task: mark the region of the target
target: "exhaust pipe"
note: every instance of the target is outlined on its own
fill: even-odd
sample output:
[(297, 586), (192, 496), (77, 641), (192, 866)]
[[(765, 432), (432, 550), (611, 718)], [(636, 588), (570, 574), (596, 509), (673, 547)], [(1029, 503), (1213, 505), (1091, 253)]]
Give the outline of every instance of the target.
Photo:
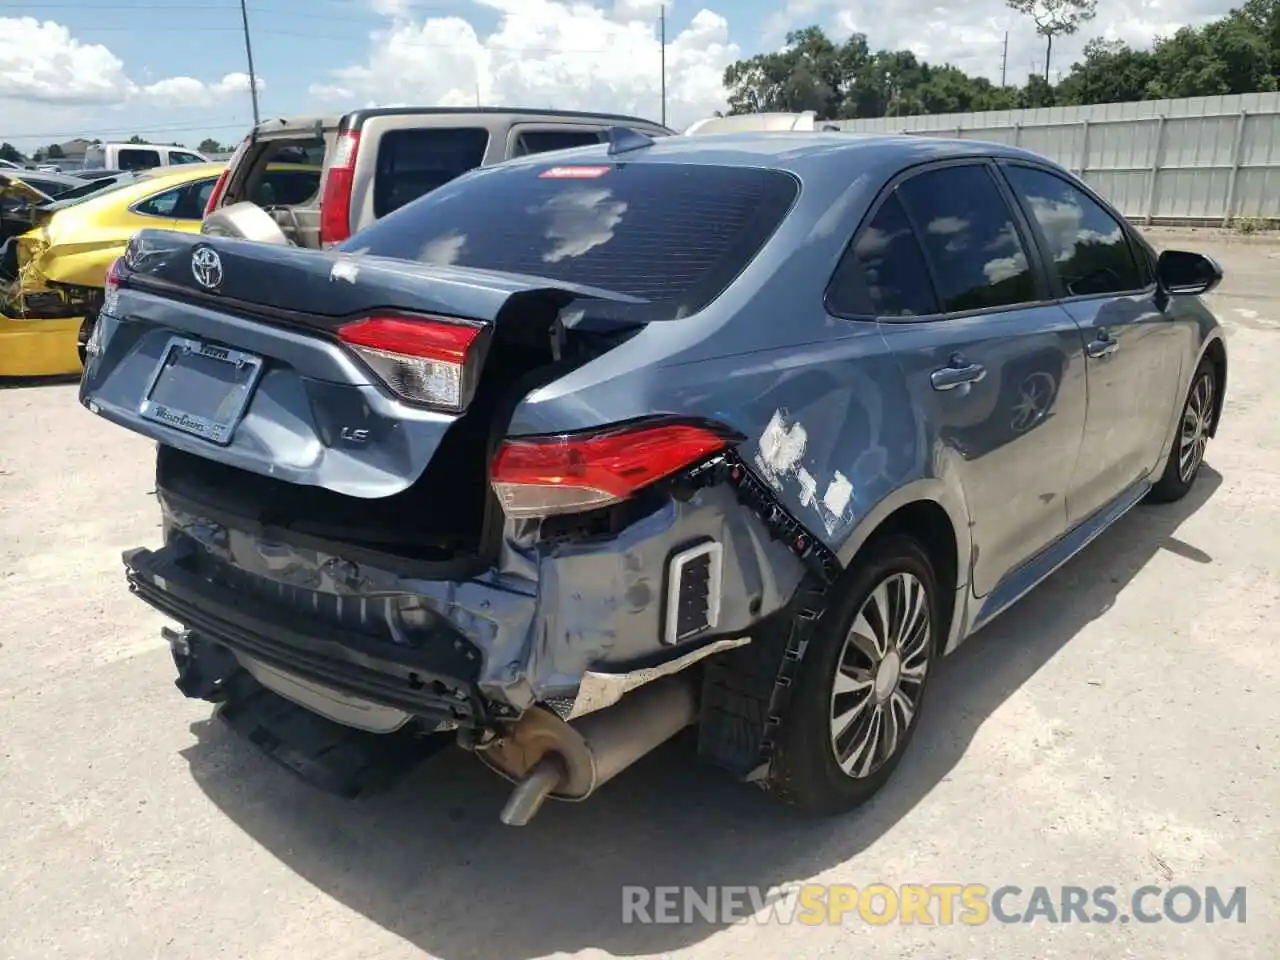
[(627, 768), (696, 720), (697, 704), (692, 677), (678, 674), (650, 682), (623, 697), (617, 704), (569, 723), (543, 707), (531, 708), (498, 743), (476, 753), (489, 768), (517, 784), (501, 812), (500, 819), (505, 825), (520, 826), (527, 824), (548, 797), (569, 801), (582, 801)]

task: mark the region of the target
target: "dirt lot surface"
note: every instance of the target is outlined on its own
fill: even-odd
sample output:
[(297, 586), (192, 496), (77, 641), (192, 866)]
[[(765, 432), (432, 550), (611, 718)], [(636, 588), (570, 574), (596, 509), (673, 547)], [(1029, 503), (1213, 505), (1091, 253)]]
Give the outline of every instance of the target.
[[(1280, 954), (1280, 429), (1280, 245), (1212, 234), (1156, 233), (1159, 243), (1197, 245), (1221, 258), (1230, 279), (1211, 299), (1229, 331), (1231, 378), (1223, 427), (1192, 496), (1174, 507), (1141, 507), (943, 666), (912, 751), (885, 792), (866, 810), (833, 822), (799, 821), (755, 792), (693, 767), (678, 745), (660, 750), (584, 805), (550, 805), (524, 830), (497, 823), (505, 785), (462, 752), (444, 752), (389, 795), (351, 803), (316, 793), (261, 757), (175, 690), (158, 618), (125, 590), (119, 556), (125, 547), (156, 544), (151, 445), (82, 411), (71, 384), (0, 389), (0, 958), (304, 958), (440, 957), (515, 960), (555, 955), (765, 958), (1269, 958)], [(623, 885), (778, 885), (793, 881), (839, 884), (967, 883), (1024, 888), (1005, 910), (1022, 911), (1034, 885), (1118, 888), (1120, 902), (1140, 886), (1247, 887), (1247, 921), (1130, 923), (873, 925), (621, 924)]]

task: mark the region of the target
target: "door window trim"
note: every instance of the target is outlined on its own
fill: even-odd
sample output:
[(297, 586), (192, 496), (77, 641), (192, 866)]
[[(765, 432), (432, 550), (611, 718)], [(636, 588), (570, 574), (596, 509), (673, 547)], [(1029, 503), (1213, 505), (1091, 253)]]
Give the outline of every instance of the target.
[[(996, 159), (988, 155), (972, 155), (923, 162), (903, 168), (882, 186), (848, 241), (824, 290), (823, 307), (830, 316), (847, 321), (878, 322), (899, 324), (932, 323), (1001, 313), (1050, 305), (1056, 302), (1043, 251), (1021, 205), (1012, 194), (1004, 178), (996, 169)], [(962, 166), (983, 166), (994, 186), (1004, 200), (1019, 239), (1026, 253), (1037, 299), (1021, 303), (949, 312), (944, 309), (937, 313), (904, 317), (846, 313), (833, 309), (830, 300), (837, 274), (890, 195), (896, 192), (899, 186), (912, 178), (928, 172)], [(937, 286), (927, 252), (920, 238), (920, 231), (903, 204), (903, 208), (921, 250), (938, 305), (942, 308), (942, 298), (937, 295)]]
[[(1032, 160), (1019, 158), (998, 160), (999, 178), (1033, 230), (1038, 244), (1042, 245), (1042, 257), (1048, 282), (1057, 302), (1064, 303), (1088, 302), (1092, 300), (1149, 295), (1155, 292), (1157, 286), (1153, 264), (1146, 270), (1142, 262), (1145, 257), (1143, 246), (1136, 238), (1136, 233), (1129, 221), (1085, 183), (1067, 172)], [(1027, 209), (1005, 172), (1007, 167), (1023, 167), (1052, 176), (1087, 196), (1119, 224), (1140, 280), (1151, 274), (1149, 281), (1145, 286), (1119, 291), (1073, 295), (1067, 294), (1049, 258), (1047, 238), (1031, 210)]]

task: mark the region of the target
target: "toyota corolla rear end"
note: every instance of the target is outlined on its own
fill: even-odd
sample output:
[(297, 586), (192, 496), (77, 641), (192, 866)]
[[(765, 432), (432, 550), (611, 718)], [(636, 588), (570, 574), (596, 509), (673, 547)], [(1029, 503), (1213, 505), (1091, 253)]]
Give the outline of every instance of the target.
[[(156, 482), (165, 531), (160, 547), (131, 550), (124, 558), (131, 590), (181, 625), (169, 635), (183, 692), (234, 708), (263, 690), (342, 726), (393, 741), (452, 730), (498, 773), (520, 783), (503, 818), (524, 823), (545, 795), (578, 800), (697, 717), (696, 663), (747, 641), (752, 626), (784, 606), (803, 573), (803, 562), (743, 500), (734, 448), (742, 438), (725, 418), (661, 406), (661, 366), (681, 349), (667, 331), (716, 297), (755, 255), (785, 216), (799, 188), (787, 174), (732, 166), (677, 175), (668, 165), (565, 164), (528, 163), (477, 173), (384, 220), (333, 253), (144, 230), (113, 269), (80, 390), (90, 411), (158, 441)], [(606, 375), (610, 364), (654, 366), (653, 393), (635, 398), (631, 415), (552, 434), (520, 429), (531, 400), (591, 422), (573, 386)], [(632, 271), (639, 253), (680, 264), (664, 275)], [(731, 219), (713, 229), (678, 215), (691, 207)], [(294, 744), (292, 767), (316, 766)]]

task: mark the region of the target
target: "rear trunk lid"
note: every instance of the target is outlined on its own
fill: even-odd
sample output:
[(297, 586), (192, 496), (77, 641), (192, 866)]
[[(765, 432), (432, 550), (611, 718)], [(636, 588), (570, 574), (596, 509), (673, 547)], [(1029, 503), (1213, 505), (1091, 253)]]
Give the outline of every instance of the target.
[[(81, 386), (81, 400), (90, 410), (127, 428), (197, 457), (277, 480), (367, 499), (391, 497), (415, 485), (436, 454), (486, 463), (484, 451), (501, 396), (550, 358), (550, 333), (563, 306), (583, 298), (626, 300), (613, 293), (538, 278), (149, 230), (137, 234), (117, 269), (118, 282), (109, 283)], [(395, 367), (405, 337), (423, 328), (431, 334), (423, 367)]]

